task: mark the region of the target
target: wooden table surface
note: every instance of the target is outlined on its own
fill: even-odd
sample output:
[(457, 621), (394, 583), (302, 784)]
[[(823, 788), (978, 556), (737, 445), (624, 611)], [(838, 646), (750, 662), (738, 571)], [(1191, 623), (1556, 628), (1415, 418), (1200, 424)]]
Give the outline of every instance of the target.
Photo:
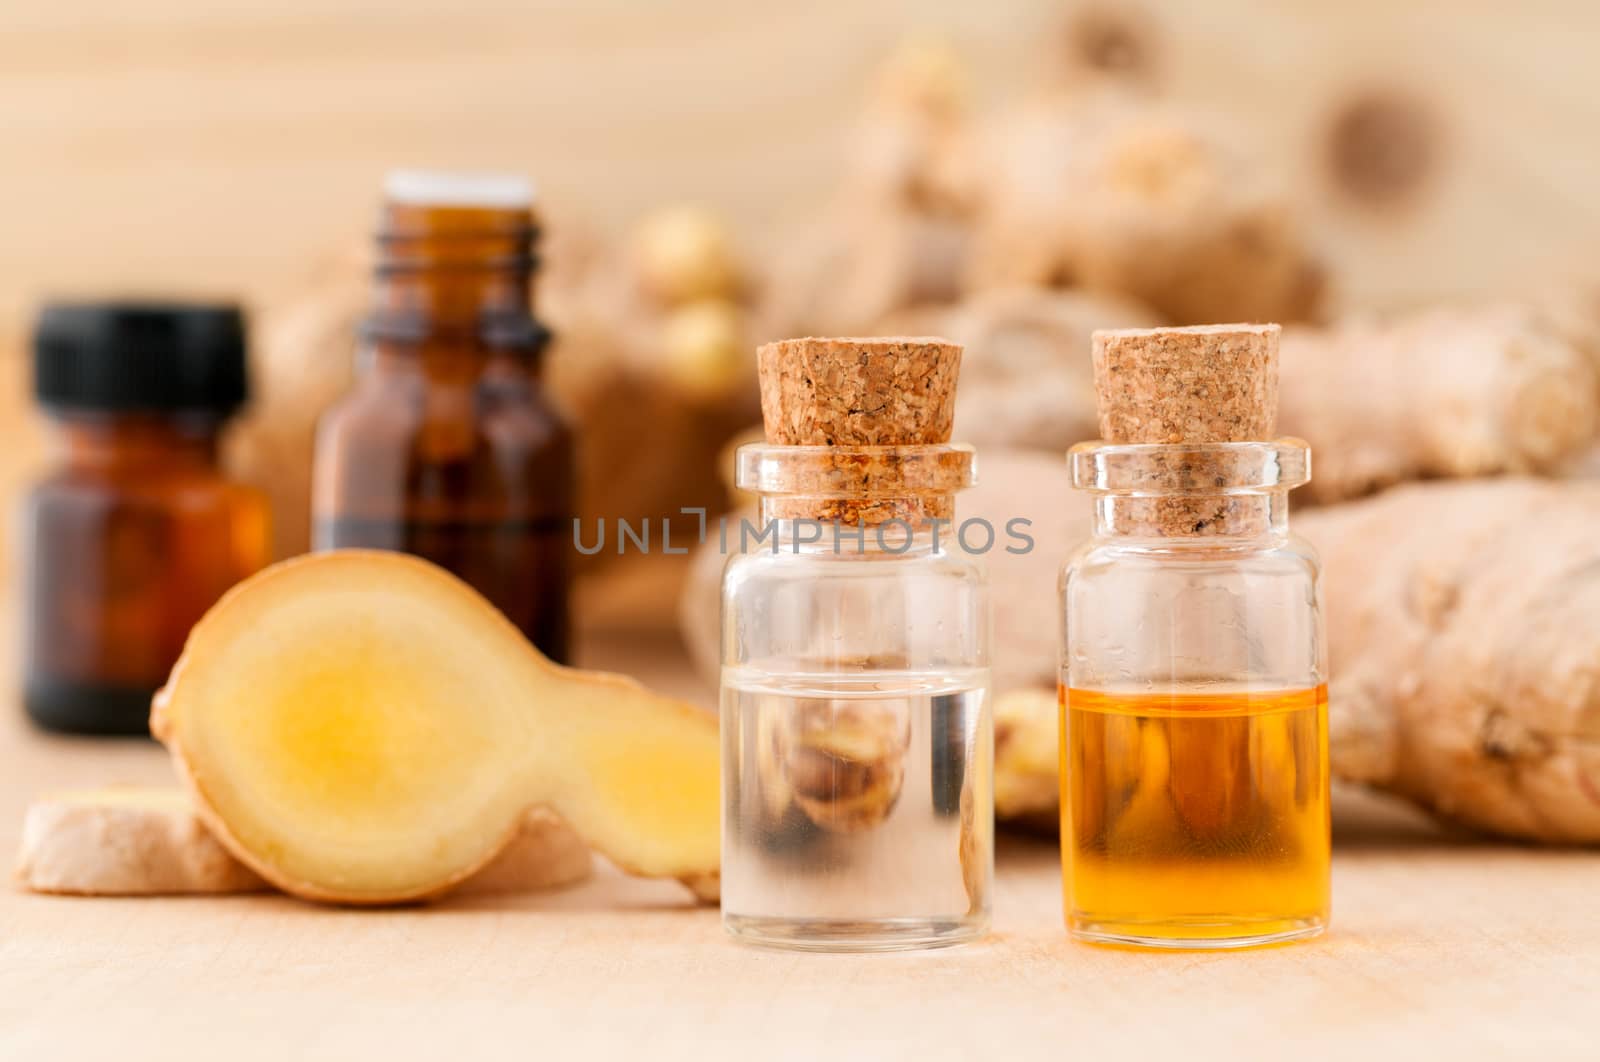
[[(278, 896), (104, 900), (43, 897), (0, 888), (0, 1060), (79, 1058), (134, 1060), (581, 1058), (718, 1059), (1091, 1059), (1103, 1057), (1334, 1059), (1600, 1058), (1600, 854), (1487, 845), (1445, 835), (1387, 804), (1349, 794), (1336, 805), (1335, 928), (1312, 944), (1233, 954), (1150, 954), (1073, 945), (1062, 931), (1055, 845), (1021, 838), (1001, 842), (993, 935), (977, 946), (914, 954), (823, 956), (751, 949), (725, 939), (714, 910), (692, 908), (676, 885), (628, 879), (606, 869), (588, 884), (558, 893), (451, 901), (407, 910), (353, 911), (313, 906)], [(164, 755), (149, 743), (67, 741), (31, 732), (11, 710), (0, 724), (0, 846), (14, 849), (25, 800), (49, 787), (170, 779)], [(704, 694), (667, 649), (592, 645), (586, 661), (630, 669), (687, 695)]]

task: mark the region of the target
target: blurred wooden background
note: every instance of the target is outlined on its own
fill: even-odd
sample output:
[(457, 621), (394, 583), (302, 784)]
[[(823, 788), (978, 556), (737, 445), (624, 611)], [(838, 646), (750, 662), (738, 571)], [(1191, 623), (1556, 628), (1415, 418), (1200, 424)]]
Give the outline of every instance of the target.
[(1384, 2), (1117, 0), (820, 0), (802, 5), (720, 0), (545, 2), (541, 0), (262, 0), (45, 3), (15, 0), (0, 17), (0, 417), (0, 500), (34, 460), (19, 342), (34, 304), (45, 295), (119, 292), (230, 295), (258, 305), (301, 289), (320, 266), (367, 231), (383, 172), (395, 165), (510, 169), (536, 176), (550, 222), (616, 232), (655, 204), (696, 200), (728, 212), (751, 255), (781, 254), (773, 234), (826, 202), (850, 139), (851, 121), (880, 61), (908, 38), (947, 41), (970, 63), (976, 105), (990, 108), (1052, 82), (1109, 73), (1194, 105), (1229, 112), (1254, 130), (1301, 195), (1333, 267), (1338, 306), (1388, 305), (1428, 297), (1516, 291), (1588, 266), (1600, 244), (1600, 68), (1593, 60), (1600, 9), (1581, 0)]
[(537, 176), (557, 225), (564, 213), (614, 229), (661, 201), (700, 200), (728, 210), (758, 254), (778, 219), (812, 210), (828, 193), (853, 113), (877, 62), (907, 36), (946, 39), (971, 61), (979, 103), (1011, 98), (1073, 64), (1128, 64), (1165, 94), (1233, 112), (1260, 131), (1320, 217), (1347, 305), (1494, 290), (1582, 262), (1600, 245), (1600, 69), (1593, 61), (1600, 9), (1582, 0), (1388, 2), (1117, 0), (823, 0), (801, 5), (715, 0), (549, 2), (508, 0), (268, 0), (39, 3), (19, 0), (0, 19), (0, 312), (15, 321), (41, 294), (115, 289), (201, 291), (267, 299), (368, 224), (381, 174), (393, 165), (509, 168)]

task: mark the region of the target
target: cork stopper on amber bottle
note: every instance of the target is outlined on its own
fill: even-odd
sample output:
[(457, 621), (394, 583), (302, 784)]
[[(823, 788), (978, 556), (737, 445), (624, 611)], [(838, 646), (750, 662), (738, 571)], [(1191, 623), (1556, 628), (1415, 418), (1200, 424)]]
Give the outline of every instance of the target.
[(1193, 327), (1096, 331), (1093, 336), (1093, 357), (1101, 438), (1113, 444), (1199, 444), (1271, 440), (1277, 432), (1279, 324), (1230, 324)]
[(870, 338), (799, 338), (768, 343), (758, 348), (758, 373), (766, 441), (772, 446), (832, 448), (793, 465), (781, 496), (764, 500), (764, 511), (774, 518), (812, 518), (870, 525), (901, 518), (917, 526), (930, 518), (948, 518), (952, 508), (950, 493), (970, 480), (970, 453), (931, 455), (906, 448), (941, 446), (950, 441), (961, 346), (933, 337), (874, 337)]
[(1093, 334), (1093, 360), (1102, 440), (1113, 445), (1148, 444), (1196, 448), (1148, 454), (1136, 467), (1139, 489), (1123, 504), (1124, 529), (1143, 534), (1172, 537), (1258, 534), (1271, 521), (1270, 502), (1226, 490), (1235, 459), (1207, 448), (1214, 444), (1272, 441), (1277, 430), (1279, 325), (1235, 324), (1196, 327), (1098, 331)]

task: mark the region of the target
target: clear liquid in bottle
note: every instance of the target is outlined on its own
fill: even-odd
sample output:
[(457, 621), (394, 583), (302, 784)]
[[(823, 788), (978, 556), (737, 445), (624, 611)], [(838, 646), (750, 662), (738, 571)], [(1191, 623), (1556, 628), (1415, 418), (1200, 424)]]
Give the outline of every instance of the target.
[(725, 923), (736, 936), (755, 942), (814, 949), (885, 950), (959, 943), (986, 931), (992, 870), (992, 782), (987, 671), (772, 674), (749, 668), (726, 668), (723, 677), (722, 719), (724, 768), (723, 901)]

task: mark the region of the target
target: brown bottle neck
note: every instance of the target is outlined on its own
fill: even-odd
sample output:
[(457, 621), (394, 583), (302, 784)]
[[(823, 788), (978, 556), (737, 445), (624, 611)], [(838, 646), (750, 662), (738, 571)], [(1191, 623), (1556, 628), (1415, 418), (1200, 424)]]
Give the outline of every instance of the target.
[(532, 314), (531, 282), (538, 262), (534, 250), (539, 230), (527, 208), (510, 209), (389, 204), (385, 207), (377, 237), (378, 252), (372, 302), (364, 328), (365, 336), (389, 356), (403, 356), (407, 350), (456, 351), (488, 357), (498, 352), (533, 359), (543, 347), (548, 334)]
[(101, 470), (134, 469), (159, 467), (174, 471), (210, 471), (218, 468), (219, 440), (225, 418), (210, 414), (118, 413), (74, 410), (56, 412), (60, 452), (65, 464), (70, 468)]

